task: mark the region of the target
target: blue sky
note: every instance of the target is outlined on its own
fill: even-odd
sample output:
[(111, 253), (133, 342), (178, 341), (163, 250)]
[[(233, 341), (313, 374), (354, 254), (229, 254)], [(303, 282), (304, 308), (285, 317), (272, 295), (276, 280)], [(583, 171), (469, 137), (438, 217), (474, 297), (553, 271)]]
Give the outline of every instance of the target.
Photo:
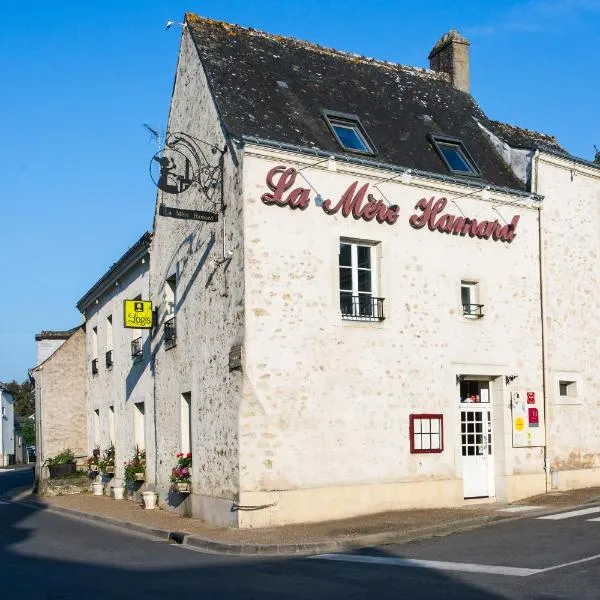
[(400, 0), (291, 1), (229, 0), (225, 2), (161, 1), (46, 2), (21, 0), (3, 4), (0, 31), (1, 108), (3, 141), (0, 152), (2, 166), (0, 256), (0, 381), (23, 380), (35, 362), (35, 334), (43, 329), (67, 329), (82, 321), (74, 304), (152, 223), (155, 190), (147, 168), (156, 149), (142, 124), (165, 129), (181, 28), (165, 29), (166, 20), (181, 20), (185, 11), (403, 64), (426, 67), (429, 50), (442, 34), (454, 26), (471, 41), (471, 82), (473, 95), (489, 117), (555, 135), (571, 153), (592, 160), (594, 143), (600, 146), (598, 52), (600, 33), (600, 0), (545, 0), (492, 2), (468, 0), (415, 2)]

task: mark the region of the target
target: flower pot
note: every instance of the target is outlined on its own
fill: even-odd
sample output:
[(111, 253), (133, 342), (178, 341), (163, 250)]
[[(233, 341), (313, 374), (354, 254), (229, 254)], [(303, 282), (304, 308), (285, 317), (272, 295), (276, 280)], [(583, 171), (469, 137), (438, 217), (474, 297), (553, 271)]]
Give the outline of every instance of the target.
[(137, 481), (145, 481), (145, 473), (143, 472), (139, 472), (141, 473), (135, 473), (134, 476), (134, 480)]
[(156, 492), (146, 491), (142, 492), (143, 505), (146, 510), (151, 510), (156, 508), (156, 504), (157, 496)]
[(61, 478), (66, 477), (70, 475), (75, 472), (75, 463), (67, 463), (65, 464), (49, 465), (48, 467), (51, 479)]
[(93, 495), (96, 496), (102, 496), (103, 494), (104, 488), (104, 484), (100, 482), (94, 482), (93, 484), (92, 482), (92, 487)]
[(111, 489), (113, 489), (113, 496), (115, 500), (123, 500), (124, 498), (124, 487), (122, 486), (115, 486)]
[(191, 491), (191, 484), (187, 482), (175, 482), (173, 485), (174, 492), (175, 491), (179, 493), (190, 493)]
[(89, 472), (92, 473), (97, 473), (99, 472), (99, 468), (97, 464), (93, 464), (89, 466)]
[(114, 466), (107, 466), (106, 469), (106, 474), (113, 475), (114, 473)]

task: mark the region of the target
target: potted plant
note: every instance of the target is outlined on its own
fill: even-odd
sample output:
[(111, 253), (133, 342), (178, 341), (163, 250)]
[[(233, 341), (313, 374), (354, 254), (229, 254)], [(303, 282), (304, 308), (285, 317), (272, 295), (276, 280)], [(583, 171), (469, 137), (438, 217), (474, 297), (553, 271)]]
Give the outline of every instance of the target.
[(103, 457), (101, 461), (99, 461), (99, 467), (102, 474), (111, 477), (114, 475), (115, 455), (115, 449), (112, 443), (104, 452)]
[(125, 474), (124, 476), (127, 487), (131, 488), (135, 481), (145, 481), (146, 457), (145, 450), (140, 450), (136, 446), (136, 449), (132, 459), (124, 463), (125, 467)]
[(172, 470), (170, 478), (173, 490), (180, 493), (191, 493), (192, 453), (177, 453), (177, 465)]
[(48, 458), (46, 462), (52, 479), (57, 478), (66, 477), (75, 472), (74, 452), (67, 448), (55, 456)]
[(101, 470), (99, 466), (101, 453), (98, 443), (93, 450), (91, 455), (87, 460), (88, 469), (89, 473), (95, 475)]

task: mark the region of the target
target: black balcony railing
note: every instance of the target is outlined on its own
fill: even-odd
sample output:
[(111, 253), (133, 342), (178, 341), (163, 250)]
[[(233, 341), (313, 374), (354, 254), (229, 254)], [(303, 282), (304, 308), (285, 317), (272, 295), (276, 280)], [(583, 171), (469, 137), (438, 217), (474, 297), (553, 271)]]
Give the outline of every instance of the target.
[(463, 304), (463, 315), (466, 316), (480, 318), (484, 316), (483, 310), (484, 304)]
[(113, 365), (113, 352), (114, 351), (110, 350), (106, 352), (105, 357), (105, 363), (107, 368), (111, 368)]
[(143, 357), (143, 348), (142, 337), (138, 337), (131, 342), (131, 355), (134, 360), (139, 359)]
[(355, 296), (343, 293), (340, 296), (340, 306), (342, 318), (346, 320), (354, 320), (381, 321), (385, 319), (383, 308), (384, 298), (373, 297), (367, 294)]
[(91, 362), (91, 370), (93, 375), (96, 375), (98, 372), (98, 359), (93, 359)]
[(173, 317), (164, 322), (164, 341), (165, 349), (170, 349), (176, 345), (176, 328), (175, 317)]

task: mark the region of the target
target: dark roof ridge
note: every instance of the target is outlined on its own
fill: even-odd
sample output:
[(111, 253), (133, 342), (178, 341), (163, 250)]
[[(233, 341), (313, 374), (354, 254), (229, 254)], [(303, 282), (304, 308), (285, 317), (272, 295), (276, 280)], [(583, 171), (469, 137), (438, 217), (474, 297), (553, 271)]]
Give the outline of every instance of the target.
[(82, 297), (77, 303), (76, 306), (82, 313), (87, 305), (91, 302), (92, 297), (97, 297), (105, 291), (105, 284), (121, 268), (128, 264), (129, 260), (135, 257), (138, 252), (144, 252), (149, 249), (152, 238), (152, 232), (146, 232), (118, 259)]
[[(498, 129), (502, 133), (513, 134), (521, 138), (521, 143), (526, 139), (532, 143), (528, 146), (524, 144), (517, 147), (528, 147), (535, 148), (539, 147), (542, 149), (549, 147), (566, 153), (566, 150), (561, 146), (556, 137), (549, 134), (518, 126), (500, 121), (489, 119), (490, 124)], [(511, 140), (505, 140), (510, 143)]]
[(82, 326), (78, 325), (68, 330), (43, 330), (39, 333), (35, 335), (35, 340), (40, 341), (46, 339), (62, 339), (66, 340)]
[(302, 48), (319, 52), (323, 54), (336, 55), (341, 58), (345, 58), (353, 62), (364, 62), (392, 70), (403, 70), (421, 76), (428, 77), (442, 81), (449, 82), (451, 77), (446, 73), (436, 71), (422, 67), (404, 65), (390, 61), (386, 61), (372, 57), (368, 57), (357, 53), (348, 52), (325, 46), (290, 36), (274, 34), (269, 33), (265, 31), (200, 16), (193, 13), (185, 13), (185, 22), (190, 24), (199, 23), (210, 24), (214, 26), (219, 26), (228, 31), (233, 35), (237, 35), (233, 30), (238, 30), (247, 34), (262, 37), (266, 39), (279, 42), (284, 41), (292, 42)]

